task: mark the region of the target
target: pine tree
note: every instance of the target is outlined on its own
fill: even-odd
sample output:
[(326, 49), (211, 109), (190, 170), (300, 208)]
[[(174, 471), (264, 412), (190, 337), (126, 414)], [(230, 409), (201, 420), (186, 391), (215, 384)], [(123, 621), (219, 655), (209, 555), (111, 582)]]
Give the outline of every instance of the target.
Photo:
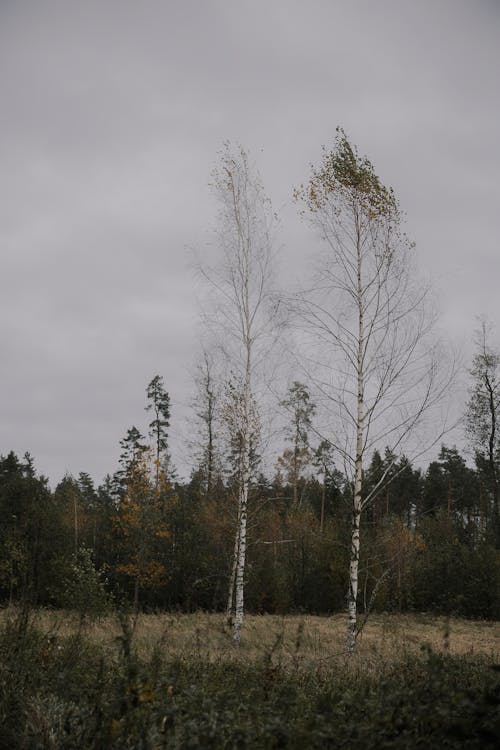
[(312, 455), (309, 444), (309, 430), (312, 424), (311, 418), (316, 409), (315, 404), (311, 402), (309, 390), (305, 384), (295, 381), (289, 388), (287, 398), (281, 402), (281, 406), (285, 408), (291, 419), (286, 431), (288, 440), (291, 444), (291, 449), (287, 449), (279, 460), (280, 464), (287, 469), (291, 480), (293, 505), (297, 505), (299, 501), (298, 492), (298, 482), (302, 471), (311, 460)]
[(168, 430), (170, 422), (170, 398), (164, 387), (162, 376), (156, 375), (148, 385), (146, 390), (148, 403), (145, 409), (153, 412), (154, 418), (149, 425), (150, 435), (154, 445), (156, 470), (155, 477), (155, 486), (157, 491), (159, 485), (160, 469), (162, 457), (168, 461)]

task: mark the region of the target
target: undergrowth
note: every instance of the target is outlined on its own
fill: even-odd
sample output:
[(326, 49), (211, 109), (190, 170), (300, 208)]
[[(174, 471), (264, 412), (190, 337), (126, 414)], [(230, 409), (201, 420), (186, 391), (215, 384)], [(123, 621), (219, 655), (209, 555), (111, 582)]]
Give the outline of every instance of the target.
[(7, 619), (0, 628), (0, 748), (7, 750), (55, 749), (68, 750), (140, 748), (146, 750), (164, 748), (341, 748), (369, 750), (373, 748), (497, 748), (500, 740), (500, 671), (485, 657), (440, 655), (425, 647), (419, 655), (407, 655), (364, 672), (362, 661), (355, 659), (304, 665), (298, 660), (284, 666), (277, 650), (270, 649), (259, 660), (245, 661), (238, 657), (208, 660), (196, 652), (169, 656), (167, 631), (147, 658), (137, 656), (132, 624), (124, 615), (121, 619), (121, 634), (110, 649), (86, 637), (84, 626), (69, 636), (45, 630), (23, 619)]

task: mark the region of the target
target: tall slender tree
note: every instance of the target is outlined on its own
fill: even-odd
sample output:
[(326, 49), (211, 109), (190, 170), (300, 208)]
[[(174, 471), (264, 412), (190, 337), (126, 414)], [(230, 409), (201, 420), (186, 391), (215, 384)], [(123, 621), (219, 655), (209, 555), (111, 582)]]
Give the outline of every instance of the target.
[(195, 375), (195, 382), (197, 390), (193, 403), (193, 407), (196, 419), (196, 439), (191, 441), (200, 475), (202, 490), (206, 499), (212, 497), (216, 477), (220, 472), (220, 459), (217, 433), (218, 429), (220, 398), (220, 387), (215, 374), (213, 356), (204, 350)]
[(157, 375), (153, 377), (146, 390), (148, 403), (145, 409), (152, 412), (154, 417), (149, 426), (150, 436), (154, 444), (154, 450), (156, 470), (155, 475), (155, 488), (158, 493), (159, 484), (161, 459), (168, 453), (168, 430), (170, 422), (170, 398), (164, 387), (162, 376)]
[(273, 232), (275, 217), (259, 176), (250, 163), (248, 155), (243, 148), (232, 149), (227, 143), (213, 174), (212, 186), (219, 205), (217, 231), (217, 243), (223, 257), (214, 269), (202, 268), (203, 275), (209, 283), (215, 299), (215, 314), (210, 321), (220, 348), (227, 360), (227, 368), (237, 375), (241, 391), (239, 401), (241, 405), (240, 463), (238, 491), (237, 540), (235, 547), (235, 599), (234, 640), (239, 643), (244, 610), (244, 591), (248, 505), (251, 476), (251, 450), (252, 408), (259, 371), (268, 352), (272, 330)]
[(357, 631), (357, 609), (361, 514), (391, 475), (391, 465), (367, 495), (363, 486), (363, 470), (368, 454), (384, 441), (397, 456), (423, 419), (438, 402), (445, 388), (446, 378), (441, 379), (436, 348), (429, 338), (432, 320), (427, 313), (427, 288), (418, 280), (413, 263), (413, 246), (402, 232), (400, 210), (393, 191), (382, 184), (369, 160), (360, 156), (340, 128), (333, 150), (325, 150), (319, 168), (313, 168), (309, 182), (295, 193), (303, 208), (303, 214), (319, 234), (325, 248), (312, 286), (298, 297), (297, 304), (301, 327), (312, 348), (310, 358), (314, 363), (313, 380), (324, 403), (332, 407), (328, 437), (352, 478), (352, 522), (349, 579), (347, 651), (353, 652)]
[(327, 486), (329, 480), (333, 478), (336, 472), (333, 457), (333, 451), (331, 443), (327, 440), (323, 439), (314, 452), (313, 457), (313, 464), (318, 470), (322, 477), (321, 503), (320, 512), (320, 532), (323, 533), (325, 515)]
[(309, 445), (309, 432), (312, 423), (311, 419), (316, 409), (315, 404), (311, 402), (309, 389), (305, 384), (295, 381), (288, 390), (287, 398), (281, 402), (281, 406), (285, 408), (291, 418), (286, 430), (288, 440), (291, 445), (291, 449), (287, 449), (281, 458), (281, 464), (288, 467), (292, 485), (292, 497), (294, 505), (298, 505), (298, 481), (302, 470), (309, 462), (312, 456)]

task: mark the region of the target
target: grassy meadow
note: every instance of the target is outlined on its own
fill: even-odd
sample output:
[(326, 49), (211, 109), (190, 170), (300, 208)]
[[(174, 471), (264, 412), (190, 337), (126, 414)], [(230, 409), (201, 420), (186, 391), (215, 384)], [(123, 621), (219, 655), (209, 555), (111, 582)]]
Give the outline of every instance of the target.
[(197, 748), (384, 748), (439, 747), (496, 748), (500, 735), (500, 628), (499, 623), (417, 615), (372, 615), (360, 637), (355, 655), (349, 659), (344, 652), (345, 617), (246, 616), (241, 647), (234, 646), (223, 616), (201, 613), (190, 615), (160, 614), (140, 615), (134, 625), (133, 618), (112, 616), (90, 622), (66, 612), (43, 610), (31, 612), (27, 621), (14, 609), (0, 611), (0, 748)]
[[(474, 621), (457, 618), (438, 617), (428, 614), (412, 615), (372, 614), (358, 639), (354, 660), (345, 656), (346, 615), (340, 614), (330, 617), (302, 616), (246, 615), (241, 645), (236, 649), (232, 642), (231, 633), (222, 614), (140, 614), (134, 627), (133, 644), (141, 658), (149, 658), (158, 647), (168, 658), (186, 658), (194, 656), (209, 663), (224, 660), (253, 663), (270, 657), (284, 667), (301, 665), (307, 667), (331, 663), (351, 664), (375, 662), (387, 663), (420, 653), (423, 648), (430, 648), (437, 653), (478, 656), (500, 661), (500, 623), (489, 621)], [(43, 609), (33, 612), (31, 622), (52, 639), (73, 637), (82, 628), (79, 615)], [(112, 616), (84, 622), (83, 632), (88, 639), (111, 653), (122, 636), (122, 626), (118, 617)], [(15, 610), (3, 610), (3, 619), (11, 619), (15, 614)]]

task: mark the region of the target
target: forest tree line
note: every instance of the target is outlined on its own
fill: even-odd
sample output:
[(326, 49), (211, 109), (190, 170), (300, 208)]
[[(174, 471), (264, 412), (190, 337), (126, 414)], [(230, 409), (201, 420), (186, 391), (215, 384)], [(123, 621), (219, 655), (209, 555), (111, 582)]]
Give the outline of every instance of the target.
[[(347, 650), (351, 653), (364, 618), (373, 607), (388, 610), (430, 610), (476, 617), (499, 616), (499, 513), (498, 352), (491, 346), (489, 326), (483, 321), (477, 336), (464, 424), (474, 460), (472, 468), (456, 448), (442, 445), (438, 458), (423, 470), (417, 461), (445, 437), (449, 427), (440, 410), (452, 387), (457, 368), (433, 333), (435, 318), (430, 290), (416, 272), (414, 246), (404, 233), (402, 214), (392, 189), (384, 186), (370, 164), (338, 129), (335, 144), (293, 196), (320, 243), (311, 278), (295, 293), (285, 293), (276, 287), (276, 215), (245, 149), (225, 146), (211, 180), (218, 207), (215, 241), (220, 256), (212, 266), (202, 263), (198, 270), (207, 290), (205, 350), (199, 367), (194, 411), (198, 425), (193, 443), (193, 468), (188, 482), (177, 479), (169, 452), (170, 398), (161, 376), (156, 375), (146, 387), (147, 429), (130, 428), (121, 441), (120, 467), (97, 488), (88, 474), (64, 477), (52, 493), (44, 476), (37, 476), (31, 457), (4, 456), (0, 464), (1, 535), (0, 592), (4, 600), (84, 608), (128, 601), (134, 610), (162, 608), (225, 610), (238, 643), (245, 608), (257, 612), (333, 612), (348, 608)], [(292, 355), (295, 378), (277, 400), (272, 357), (288, 335), (298, 343)], [(284, 421), (281, 448), (271, 469), (264, 425), (271, 393)]]
[[(166, 418), (163, 423), (147, 440), (135, 426), (122, 441), (121, 467), (97, 488), (88, 473), (64, 477), (52, 492), (45, 477), (38, 475), (29, 454), (20, 459), (12, 452), (0, 458), (0, 508), (1, 518), (0, 596), (3, 602), (74, 608), (89, 614), (104, 613), (110, 606), (125, 605), (146, 610), (225, 611), (232, 565), (238, 476), (230, 470), (234, 457), (229, 456), (225, 471), (210, 468), (205, 456), (186, 483), (166, 471), (169, 464)], [(422, 471), (406, 459), (375, 451), (363, 478), (366, 489), (375, 486), (389, 463), (395, 478), (380, 493), (362, 520), (363, 545), (360, 560), (359, 611), (428, 611), (479, 618), (500, 617), (500, 562), (495, 534), (490, 467), (483, 453), (477, 453), (475, 465), (470, 467), (456, 447), (441, 447), (438, 458)], [(260, 473), (256, 456), (249, 500), (249, 536), (246, 589), (247, 609), (259, 613), (331, 613), (345, 610), (351, 524), (352, 484), (335, 465), (325, 443), (311, 448), (307, 429), (311, 405), (305, 385), (294, 383), (286, 402), (300, 394), (299, 434), (293, 429), (296, 413), (272, 478)], [(161, 388), (161, 377), (151, 381)]]

